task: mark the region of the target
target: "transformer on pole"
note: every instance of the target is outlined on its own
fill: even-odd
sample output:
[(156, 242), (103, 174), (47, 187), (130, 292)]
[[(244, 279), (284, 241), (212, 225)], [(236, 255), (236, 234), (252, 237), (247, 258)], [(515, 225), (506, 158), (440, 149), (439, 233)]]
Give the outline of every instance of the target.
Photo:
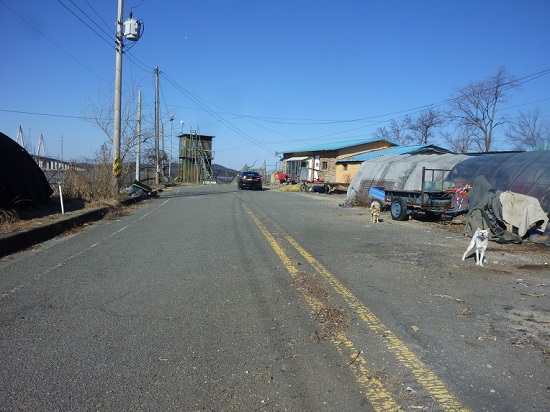
[(118, 6), (116, 40), (116, 57), (115, 80), (114, 115), (113, 153), (113, 173), (115, 190), (118, 194), (120, 187), (120, 177), (122, 169), (122, 161), (120, 153), (121, 137), (121, 106), (122, 84), (122, 58), (124, 43), (123, 41), (125, 36), (132, 41), (136, 41), (140, 38), (142, 23), (131, 17), (123, 23), (123, 0), (118, 0)]

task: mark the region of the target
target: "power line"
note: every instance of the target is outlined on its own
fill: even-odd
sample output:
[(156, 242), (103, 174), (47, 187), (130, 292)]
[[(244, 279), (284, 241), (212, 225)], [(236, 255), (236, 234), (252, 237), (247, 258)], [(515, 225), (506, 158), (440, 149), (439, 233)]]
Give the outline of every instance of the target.
[(107, 30), (111, 30), (112, 29), (110, 25), (106, 23), (104, 19), (103, 19), (89, 2), (88, 0), (85, 0), (86, 3), (95, 14), (103, 23), (107, 29)]
[(39, 29), (28, 21), (22, 16), (14, 10), (5, 4), (4, 0), (0, 0), (0, 4), (1, 4), (5, 7), (11, 12), (45, 38), (60, 50), (91, 73), (98, 77), (100, 79), (109, 84), (109, 82), (102, 77), (85, 64), (83, 63), (66, 50), (45, 34)]
[[(108, 39), (105, 38), (93, 28), (85, 21), (72, 10), (65, 4), (60, 0), (58, 0), (58, 4), (59, 3), (64, 7), (80, 21), (100, 38), (110, 46), (112, 47), (113, 45), (112, 41), (109, 39), (111, 35), (111, 33), (107, 33), (107, 37)], [(78, 6), (76, 6), (72, 0), (68, 0), (91, 21), (99, 27), (95, 21), (94, 21), (87, 16)], [(105, 33), (106, 33), (102, 28), (101, 30)]]
[(275, 153), (275, 151), (266, 145), (250, 136), (232, 124), (216, 112), (211, 109), (192, 94), (185, 89), (164, 73), (162, 73), (167, 80), (171, 84), (179, 91), (186, 96), (211, 116), (218, 120), (223, 124), (229, 129), (233, 131), (237, 134), (255, 145), (271, 154)]
[(153, 67), (148, 66), (142, 62), (136, 57), (131, 53), (129, 51), (125, 51), (125, 54), (132, 63), (138, 68), (143, 71), (147, 73), (150, 73), (154, 71)]
[[(376, 121), (376, 124), (386, 121), (381, 119), (389, 117), (393, 117), (405, 114), (413, 114), (429, 108), (439, 107), (449, 103), (457, 98), (450, 98), (438, 102), (415, 107), (399, 111), (359, 118), (351, 119), (320, 119), (286, 118), (261, 116), (231, 113), (226, 111), (215, 104), (202, 99), (210, 104), (219, 108), (223, 111), (240, 118), (250, 118), (270, 123), (289, 125), (322, 125), (346, 123), (352, 123)], [(506, 83), (503, 86), (514, 84), (524, 84), (537, 79), (543, 76), (550, 74), (550, 68)]]
[(83, 116), (69, 115), (56, 114), (50, 113), (32, 112), (26, 111), (3, 109), (0, 108), (0, 112), (13, 113), (28, 115), (43, 116), (61, 118), (68, 118), (84, 120), (100, 120), (100, 118)]

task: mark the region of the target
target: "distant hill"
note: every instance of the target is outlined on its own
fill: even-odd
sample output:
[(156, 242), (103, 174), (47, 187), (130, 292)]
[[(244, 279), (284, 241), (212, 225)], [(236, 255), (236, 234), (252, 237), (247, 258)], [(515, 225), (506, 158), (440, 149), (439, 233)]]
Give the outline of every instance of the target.
[(230, 183), (239, 173), (239, 171), (232, 169), (216, 164), (212, 164), (212, 169), (213, 175), (218, 183)]

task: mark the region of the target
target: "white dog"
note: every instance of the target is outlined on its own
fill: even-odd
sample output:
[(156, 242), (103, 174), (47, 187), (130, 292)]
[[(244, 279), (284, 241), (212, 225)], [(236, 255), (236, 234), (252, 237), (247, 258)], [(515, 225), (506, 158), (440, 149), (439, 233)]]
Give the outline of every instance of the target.
[(483, 266), (484, 255), (487, 247), (489, 238), (488, 237), (490, 230), (487, 229), (485, 230), (477, 228), (467, 249), (463, 256), (462, 260), (464, 261), (468, 253), (475, 247), (476, 259), (476, 265)]

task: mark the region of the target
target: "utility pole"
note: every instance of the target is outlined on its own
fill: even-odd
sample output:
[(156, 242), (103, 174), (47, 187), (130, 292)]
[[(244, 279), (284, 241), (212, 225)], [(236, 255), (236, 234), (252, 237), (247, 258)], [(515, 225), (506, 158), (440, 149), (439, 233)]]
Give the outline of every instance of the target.
[(159, 71), (157, 66), (154, 71), (155, 75), (155, 143), (156, 163), (155, 182), (157, 185), (160, 183), (159, 176), (160, 171), (159, 158)]
[(136, 130), (137, 135), (136, 156), (136, 165), (135, 180), (140, 181), (140, 156), (141, 134), (141, 113), (142, 109), (141, 104), (141, 91), (138, 91), (138, 114)]
[(121, 162), (120, 155), (121, 133), (121, 104), (122, 82), (122, 64), (123, 42), (123, 0), (118, 0), (117, 28), (116, 37), (116, 59), (115, 82), (114, 116), (113, 156), (113, 172), (115, 191), (118, 194), (120, 187)]
[(63, 155), (63, 149), (64, 137), (62, 133), (60, 140), (61, 140), (61, 160), (60, 158), (62, 165), (63, 163), (64, 158)]
[(172, 153), (172, 145), (173, 129), (173, 125), (174, 115), (172, 112), (170, 115), (169, 121), (170, 119), (170, 149), (169, 166), (168, 171), (169, 179), (171, 182), (171, 173)]

